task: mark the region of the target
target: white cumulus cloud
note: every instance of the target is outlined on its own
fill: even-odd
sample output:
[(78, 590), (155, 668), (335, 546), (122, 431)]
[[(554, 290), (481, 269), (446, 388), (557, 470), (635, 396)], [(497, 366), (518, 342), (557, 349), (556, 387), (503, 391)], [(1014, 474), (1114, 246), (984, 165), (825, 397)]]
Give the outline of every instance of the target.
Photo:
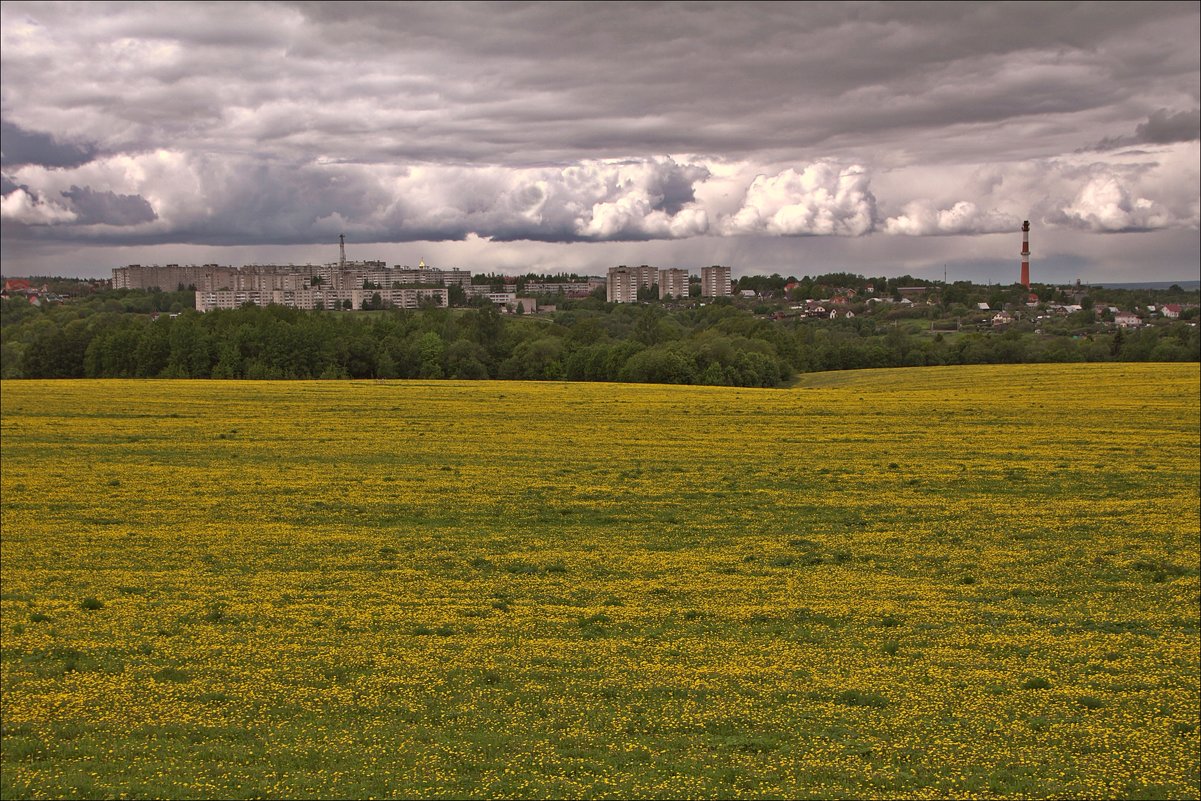
[(861, 236), (874, 230), (876, 221), (876, 200), (870, 189), (870, 178), (865, 168), (857, 164), (846, 166), (820, 160), (799, 170), (790, 168), (771, 176), (759, 174), (747, 189), (741, 208), (724, 221), (723, 232), (730, 234), (823, 235)]
[(1171, 223), (1171, 216), (1163, 206), (1148, 198), (1138, 196), (1115, 175), (1105, 175), (1092, 179), (1082, 188), (1071, 202), (1060, 209), (1063, 221), (1074, 226), (1096, 231), (1117, 231), (1137, 229), (1150, 229), (1166, 227)]
[(76, 214), (66, 207), (40, 199), (23, 189), (19, 188), (0, 199), (0, 219), (32, 225), (53, 225), (73, 222), (76, 218)]
[(1015, 230), (1020, 222), (1015, 216), (997, 211), (985, 211), (971, 201), (958, 201), (949, 208), (939, 208), (933, 202), (926, 200), (916, 200), (905, 205), (902, 214), (886, 219), (882, 230), (890, 234), (916, 236), (976, 234), (1004, 232)]
[[(528, 167), (441, 165), (368, 165), (318, 161), (300, 164), (268, 163), (220, 155), (161, 151), (104, 157), (70, 169), (27, 164), (14, 172), (15, 182), (30, 188), (4, 196), (5, 219), (31, 226), (77, 223), (62, 235), (117, 242), (172, 236), (221, 245), (253, 241), (298, 242), (328, 241), (342, 231), (364, 241), (460, 240), (470, 235), (501, 240), (584, 241), (676, 239), (706, 234), (710, 215), (695, 201), (694, 186), (710, 175), (702, 164), (678, 163), (670, 157), (613, 161), (587, 160), (560, 167)], [(82, 224), (66, 201), (61, 206), (41, 198), (105, 198), (146, 207), (137, 225), (99, 227)]]

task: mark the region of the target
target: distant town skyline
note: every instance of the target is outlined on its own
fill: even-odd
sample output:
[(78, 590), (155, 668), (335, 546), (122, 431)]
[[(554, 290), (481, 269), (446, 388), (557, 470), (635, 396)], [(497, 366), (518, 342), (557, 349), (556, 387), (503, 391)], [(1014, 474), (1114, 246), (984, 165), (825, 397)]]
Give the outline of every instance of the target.
[(743, 274), (813, 275), (831, 272), (1006, 283), (1019, 280), (1022, 220), (1031, 220), (1031, 281), (1038, 283), (1196, 280), (1201, 259), (1201, 8), (1195, 3), (706, 4), (410, 3), (5, 3), (0, 8), (0, 267), (5, 275), (49, 274), (102, 277), (132, 263), (319, 263), (337, 260), (337, 235), (346, 233), (348, 257), (485, 272), (602, 274), (618, 263), (690, 270), (718, 263)]

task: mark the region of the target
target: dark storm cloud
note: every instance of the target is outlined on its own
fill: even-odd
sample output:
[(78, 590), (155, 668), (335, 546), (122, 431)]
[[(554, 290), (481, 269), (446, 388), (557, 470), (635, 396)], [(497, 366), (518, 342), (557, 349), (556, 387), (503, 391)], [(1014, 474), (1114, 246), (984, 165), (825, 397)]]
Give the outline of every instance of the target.
[[(1198, 97), (1197, 6), (1189, 3), (758, 3), (438, 3), (70, 4), (7, 2), (1, 7), (5, 235), (94, 242), (235, 244), (325, 242), (345, 231), (360, 241), (464, 240), (474, 235), (499, 241), (606, 242), (797, 236), (961, 236), (1004, 232), (1035, 210), (1047, 223), (1090, 232), (1196, 227), (1195, 151)], [(1082, 151), (1109, 134), (1115, 147)]]
[(68, 190), (60, 194), (69, 201), (70, 208), (76, 215), (76, 223), (83, 225), (100, 224), (116, 226), (129, 226), (152, 221), (157, 219), (157, 215), (146, 199), (138, 195), (119, 195), (111, 191), (96, 191), (89, 188), (73, 186)]
[(672, 163), (668, 168), (655, 174), (648, 184), (648, 190), (658, 199), (653, 207), (675, 216), (687, 203), (695, 202), (694, 184), (709, 177), (709, 170), (695, 165), (679, 165)]
[(1133, 136), (1107, 137), (1094, 146), (1092, 150), (1110, 150), (1144, 144), (1165, 144), (1194, 141), (1201, 139), (1201, 109), (1173, 113), (1161, 108), (1151, 114), (1147, 120), (1137, 125)]
[(9, 168), (30, 164), (52, 167), (74, 167), (88, 162), (95, 156), (96, 150), (93, 146), (59, 142), (54, 136), (43, 132), (26, 130), (8, 121), (0, 121), (0, 165)]
[(1195, 109), (1174, 114), (1169, 114), (1166, 109), (1161, 109), (1151, 115), (1148, 121), (1139, 125), (1136, 129), (1136, 135), (1141, 143), (1163, 144), (1176, 142), (1193, 141), (1201, 138), (1201, 109)]

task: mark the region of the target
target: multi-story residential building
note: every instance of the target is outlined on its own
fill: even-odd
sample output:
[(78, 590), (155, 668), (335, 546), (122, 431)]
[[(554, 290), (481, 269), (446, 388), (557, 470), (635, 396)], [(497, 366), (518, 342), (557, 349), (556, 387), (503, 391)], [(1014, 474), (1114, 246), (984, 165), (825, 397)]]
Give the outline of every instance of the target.
[(312, 280), (323, 271), (322, 267), (311, 265), (298, 266), (294, 265), (252, 265), (238, 269), (227, 267), (214, 267), (206, 272), (196, 285), (197, 291), (216, 291), (223, 290), (246, 291), (254, 290), (269, 291), (278, 289), (295, 291), (320, 282)]
[(296, 290), (279, 289), (217, 290), (196, 292), (196, 309), (201, 312), (237, 308), (247, 303), (262, 306), (272, 304), (301, 309), (348, 309), (357, 310), (374, 303), (376, 294), (383, 305), (398, 308), (415, 309), (427, 302), (447, 308), (449, 291), (444, 288), (405, 287), (397, 288), (327, 288), (319, 286)]
[(619, 303), (633, 303), (637, 301), (637, 291), (639, 287), (637, 268), (631, 268), (623, 265), (609, 269), (608, 275), (606, 296), (608, 302)]
[(113, 277), (112, 281), (114, 289), (128, 289), (173, 291), (194, 286), (198, 287), (207, 271), (220, 268), (216, 265), (207, 265), (199, 266), (193, 265), (181, 266), (177, 264), (169, 264), (164, 266), (155, 265), (151, 266), (135, 265), (113, 269)]
[(638, 274), (631, 268), (623, 267), (609, 267), (609, 281), (605, 293), (605, 299), (612, 303), (635, 303), (638, 299)]
[(133, 265), (112, 270), (115, 288), (172, 290), (193, 285), (196, 289), (195, 307), (201, 311), (222, 308), (235, 308), (245, 303), (264, 305), (272, 303), (303, 309), (346, 307), (361, 309), (364, 300), (371, 302), (377, 291), (384, 305), (415, 309), (425, 302), (431, 302), (444, 307), (448, 305), (447, 283), (470, 286), (470, 273), (463, 270), (439, 270), (420, 264), (417, 270), (389, 269), (383, 261), (340, 262), (322, 265), (252, 265), (236, 268), (212, 264), (200, 266), (158, 265), (151, 266)]
[(456, 285), (464, 288), (471, 286), (472, 276), (471, 272), (457, 268), (442, 271), (442, 285), (449, 286)]
[(432, 286), (449, 286), (454, 285), (465, 287), (471, 285), (471, 273), (457, 268), (450, 270), (428, 267), (422, 260), (416, 268), (398, 266), (373, 272), (365, 279), (376, 285), (413, 284)]
[(701, 296), (709, 298), (714, 298), (731, 296), (732, 290), (729, 266), (718, 266), (702, 267), (701, 282)]
[(637, 267), (633, 268), (636, 272), (639, 287), (651, 287), (657, 282), (658, 276), (658, 269), (644, 264)]
[(590, 281), (568, 282), (532, 282), (526, 282), (524, 289), (527, 293), (551, 295), (560, 293), (568, 297), (587, 297), (595, 287)]
[(609, 302), (637, 302), (637, 293), (639, 288), (655, 286), (658, 278), (658, 271), (653, 267), (646, 265), (631, 267), (622, 265), (610, 269), (607, 284), (607, 298)]
[(689, 297), (689, 274), (687, 270), (681, 269), (659, 269), (658, 274), (659, 298), (662, 300), (670, 297), (674, 299), (680, 299)]

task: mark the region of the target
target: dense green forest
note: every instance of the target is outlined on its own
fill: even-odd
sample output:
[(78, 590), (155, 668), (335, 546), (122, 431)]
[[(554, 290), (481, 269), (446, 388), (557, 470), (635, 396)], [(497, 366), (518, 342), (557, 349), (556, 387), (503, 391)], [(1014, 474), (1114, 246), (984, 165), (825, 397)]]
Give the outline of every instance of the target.
[(0, 378), (138, 377), (284, 379), (323, 378), (418, 378), (567, 380), (678, 383), (771, 387), (786, 383), (798, 372), (863, 368), (954, 364), (1092, 361), (1199, 361), (1201, 356), (1198, 328), (1180, 320), (1133, 330), (1106, 330), (1090, 310), (1037, 330), (1027, 321), (1004, 330), (934, 330), (934, 307), (843, 319), (775, 319), (727, 300), (679, 309), (660, 304), (607, 304), (599, 298), (561, 301), (554, 315), (505, 315), (492, 308), (397, 310), (370, 312), (309, 312), (274, 306), (196, 313), (191, 292), (121, 291), (102, 292), (67, 303), (36, 307), (21, 299), (4, 300), (0, 312)]

